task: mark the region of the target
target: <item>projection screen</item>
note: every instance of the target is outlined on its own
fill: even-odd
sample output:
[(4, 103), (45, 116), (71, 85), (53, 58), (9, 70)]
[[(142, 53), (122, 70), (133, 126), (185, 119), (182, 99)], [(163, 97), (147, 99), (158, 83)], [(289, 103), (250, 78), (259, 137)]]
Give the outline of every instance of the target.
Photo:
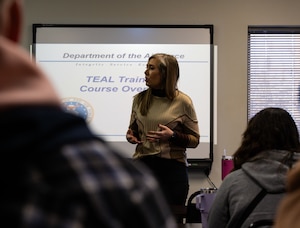
[(64, 108), (85, 118), (95, 133), (122, 151), (126, 156), (132, 157), (135, 147), (127, 142), (125, 135), (128, 128), (133, 96), (139, 92), (146, 89), (144, 73), (148, 58), (155, 53), (166, 53), (174, 55), (178, 59), (180, 70), (179, 89), (191, 97), (196, 110), (200, 131), (200, 145), (195, 149), (187, 149), (187, 156), (190, 163), (195, 165), (198, 161), (212, 161), (213, 138), (213, 25), (98, 25), (37, 24), (33, 24), (33, 55), (36, 61), (48, 75), (58, 92)]

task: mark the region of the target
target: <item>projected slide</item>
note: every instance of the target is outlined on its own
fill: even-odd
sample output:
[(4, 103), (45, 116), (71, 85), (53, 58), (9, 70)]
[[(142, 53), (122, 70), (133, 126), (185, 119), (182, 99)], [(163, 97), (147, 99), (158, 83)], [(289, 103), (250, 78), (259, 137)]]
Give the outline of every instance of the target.
[(201, 129), (201, 142), (208, 142), (210, 128), (209, 123), (205, 122), (209, 117), (209, 111), (202, 108), (208, 106), (210, 89), (205, 85), (209, 84), (209, 77), (210, 60), (206, 58), (209, 57), (209, 45), (147, 45), (125, 44), (112, 45), (90, 44), (37, 44), (37, 48), (36, 57), (38, 61), (51, 77), (51, 79), (56, 86), (65, 105), (70, 111), (73, 105), (81, 105), (85, 106), (87, 110), (84, 116), (97, 133), (109, 141), (125, 141), (125, 134), (128, 128), (132, 99), (135, 94), (146, 89), (144, 72), (146, 68), (147, 60), (153, 53), (162, 52), (175, 55), (179, 61), (180, 71), (179, 89), (188, 94), (193, 100)]

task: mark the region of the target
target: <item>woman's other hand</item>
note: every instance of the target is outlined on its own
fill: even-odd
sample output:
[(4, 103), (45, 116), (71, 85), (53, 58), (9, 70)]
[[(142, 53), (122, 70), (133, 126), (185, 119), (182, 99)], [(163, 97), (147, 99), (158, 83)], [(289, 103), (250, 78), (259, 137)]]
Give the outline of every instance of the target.
[(126, 134), (126, 137), (127, 141), (133, 144), (137, 144), (142, 142), (141, 141), (137, 139), (134, 135), (132, 130), (130, 129), (129, 128)]

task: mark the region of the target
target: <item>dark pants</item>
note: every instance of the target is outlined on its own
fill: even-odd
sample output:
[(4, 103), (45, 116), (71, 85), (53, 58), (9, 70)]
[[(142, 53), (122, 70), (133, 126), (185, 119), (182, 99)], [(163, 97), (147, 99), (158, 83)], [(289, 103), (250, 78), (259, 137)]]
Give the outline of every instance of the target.
[(188, 193), (189, 188), (188, 175), (187, 168), (184, 163), (177, 161), (173, 159), (168, 159), (162, 158), (155, 156), (145, 156), (145, 157), (138, 159), (148, 167), (152, 171), (158, 182), (164, 194), (167, 201), (170, 205), (185, 205)]

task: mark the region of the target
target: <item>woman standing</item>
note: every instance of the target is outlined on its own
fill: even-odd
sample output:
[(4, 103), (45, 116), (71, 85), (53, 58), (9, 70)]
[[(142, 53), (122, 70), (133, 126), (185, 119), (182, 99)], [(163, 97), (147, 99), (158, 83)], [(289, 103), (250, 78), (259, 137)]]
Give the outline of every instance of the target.
[(174, 56), (166, 54), (153, 54), (148, 61), (145, 73), (145, 81), (148, 89), (138, 94), (134, 97), (129, 128), (126, 137), (129, 143), (137, 144), (133, 158), (141, 161), (149, 167), (153, 172), (159, 182), (169, 204), (174, 205), (184, 205), (188, 194), (189, 184), (188, 180), (186, 148), (194, 148), (198, 146), (200, 137), (197, 118), (192, 101), (187, 95), (177, 89), (177, 84), (179, 77), (179, 68), (177, 60)]

